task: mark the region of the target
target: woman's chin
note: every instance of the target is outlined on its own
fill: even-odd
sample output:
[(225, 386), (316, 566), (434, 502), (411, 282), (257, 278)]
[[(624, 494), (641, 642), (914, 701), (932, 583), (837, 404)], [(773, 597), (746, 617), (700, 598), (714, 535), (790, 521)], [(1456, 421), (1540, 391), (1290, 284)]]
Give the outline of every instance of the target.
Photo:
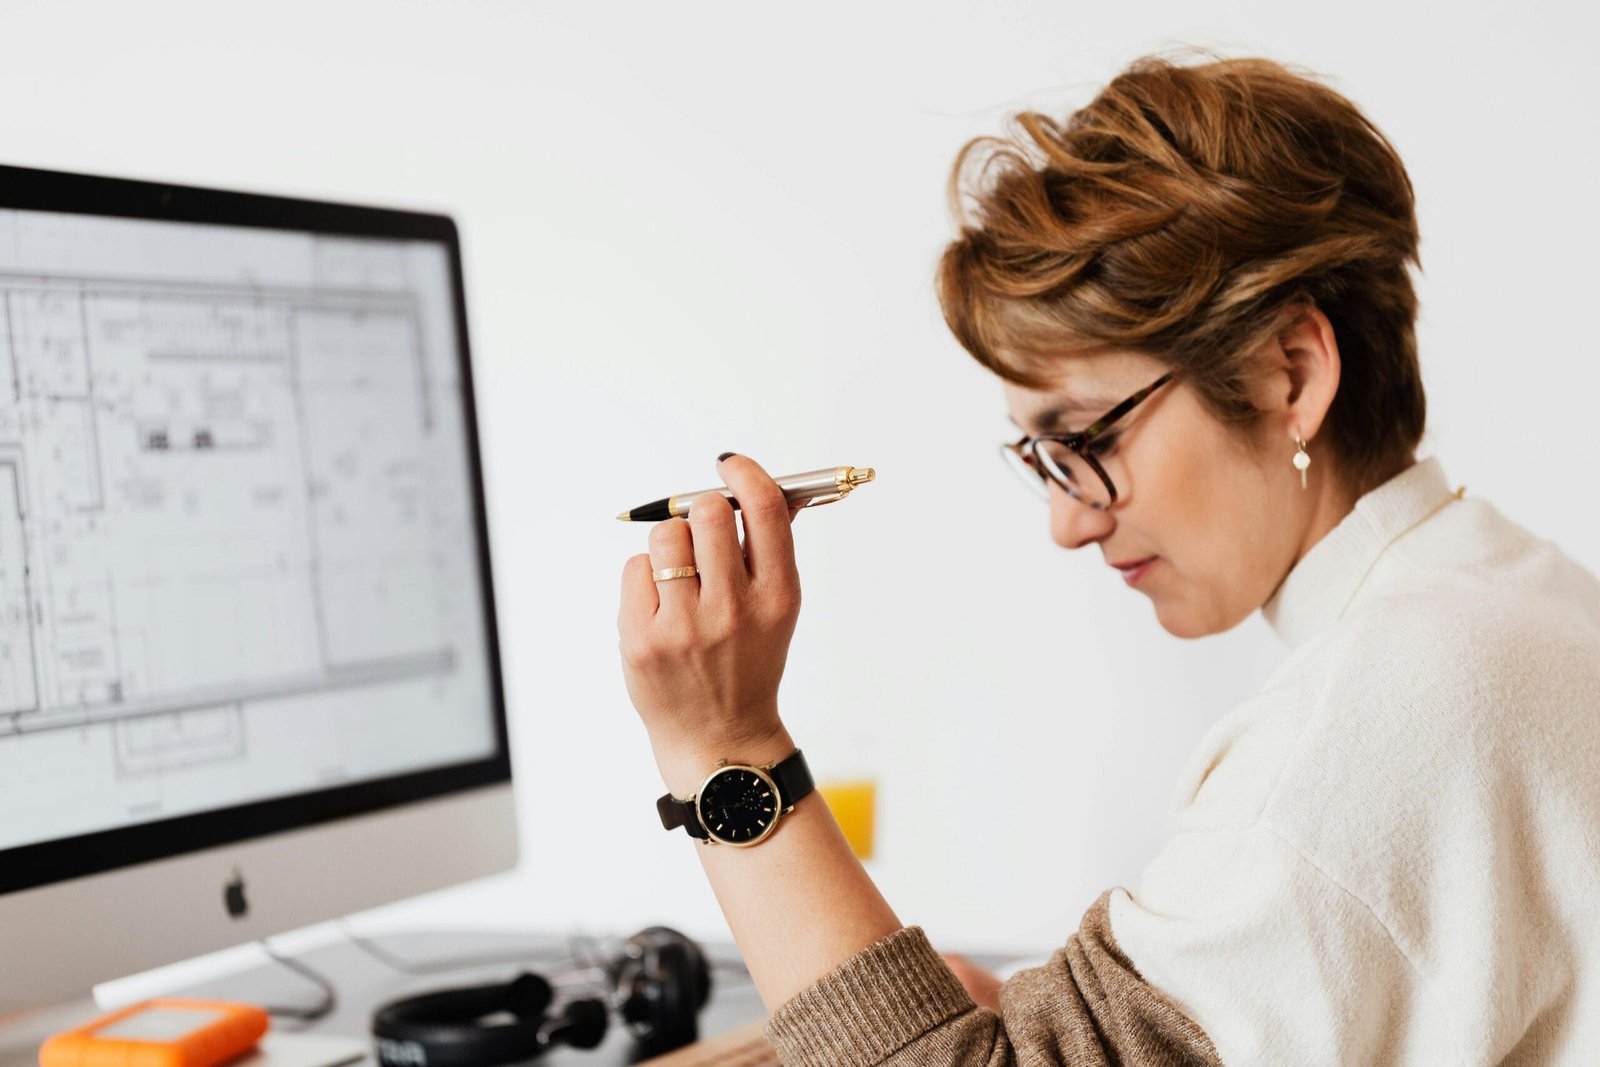
[(1153, 597), (1152, 602), (1160, 625), (1173, 636), (1182, 639), (1195, 639), (1209, 636), (1230, 630), (1243, 620), (1244, 615), (1234, 619), (1230, 614), (1214, 611), (1198, 611), (1193, 604), (1175, 602), (1169, 597)]

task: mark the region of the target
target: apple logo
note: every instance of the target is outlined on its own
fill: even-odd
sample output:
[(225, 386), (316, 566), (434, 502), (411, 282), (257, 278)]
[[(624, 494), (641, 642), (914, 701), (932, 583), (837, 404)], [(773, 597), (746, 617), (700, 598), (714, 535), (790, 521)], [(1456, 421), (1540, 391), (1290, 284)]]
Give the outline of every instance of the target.
[(237, 919), (245, 917), (248, 912), (248, 904), (245, 893), (245, 884), (239, 870), (235, 867), (232, 879), (224, 886), (224, 903), (230, 917)]

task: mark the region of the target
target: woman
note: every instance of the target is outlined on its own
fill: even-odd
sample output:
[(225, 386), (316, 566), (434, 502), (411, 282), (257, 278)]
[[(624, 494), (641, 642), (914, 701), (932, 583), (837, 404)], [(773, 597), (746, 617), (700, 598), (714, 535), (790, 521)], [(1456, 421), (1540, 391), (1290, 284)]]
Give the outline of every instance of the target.
[[(1425, 423), (1408, 264), (1418, 257), (1412, 187), (1391, 145), (1344, 97), (1261, 59), (1183, 65), (1144, 59), (1063, 124), (1024, 113), (1015, 141), (978, 140), (960, 154), (951, 187), (974, 198), (938, 274), (945, 317), (961, 344), (1000, 377), (1021, 438), (1007, 452), (1049, 501), (1051, 537), (1066, 549), (1094, 547), (1153, 603), (1161, 625), (1183, 638), (1223, 632), (1259, 608), (1292, 652), (1261, 693), (1214, 726), (1186, 769), (1167, 840), (1136, 889), (1106, 892), (1048, 964), (996, 984), (957, 959), (960, 980), (916, 927), (904, 927), (855, 860), (823, 802), (801, 798), (753, 847), (697, 850), (772, 1017), (767, 1033), (786, 1064), (1237, 1063), (1600, 1063), (1600, 582), (1484, 502), (1451, 490), (1437, 461), (1413, 458)], [(672, 799), (692, 796), (720, 759), (764, 767), (795, 752), (775, 699), (801, 597), (783, 495), (753, 459), (724, 455), (718, 469), (744, 510), (743, 550), (728, 503), (715, 495), (659, 527), (624, 570), (620, 630), (626, 680)]]

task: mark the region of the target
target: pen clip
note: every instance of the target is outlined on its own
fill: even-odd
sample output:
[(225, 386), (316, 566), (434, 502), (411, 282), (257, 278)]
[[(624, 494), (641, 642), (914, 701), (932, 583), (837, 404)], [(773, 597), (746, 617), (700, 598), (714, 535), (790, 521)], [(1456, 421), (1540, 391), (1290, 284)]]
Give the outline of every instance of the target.
[(850, 488), (845, 488), (839, 491), (810, 499), (803, 504), (802, 508), (814, 507), (839, 501), (849, 494)]

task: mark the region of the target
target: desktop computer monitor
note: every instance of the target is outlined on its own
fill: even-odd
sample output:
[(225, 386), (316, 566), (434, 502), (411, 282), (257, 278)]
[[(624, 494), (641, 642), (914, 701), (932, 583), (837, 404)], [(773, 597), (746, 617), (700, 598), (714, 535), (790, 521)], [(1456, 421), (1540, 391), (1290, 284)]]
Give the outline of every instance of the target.
[(457, 230), (446, 216), (0, 167), (0, 1012), (87, 996), (91, 984), (514, 866), (516, 836)]

